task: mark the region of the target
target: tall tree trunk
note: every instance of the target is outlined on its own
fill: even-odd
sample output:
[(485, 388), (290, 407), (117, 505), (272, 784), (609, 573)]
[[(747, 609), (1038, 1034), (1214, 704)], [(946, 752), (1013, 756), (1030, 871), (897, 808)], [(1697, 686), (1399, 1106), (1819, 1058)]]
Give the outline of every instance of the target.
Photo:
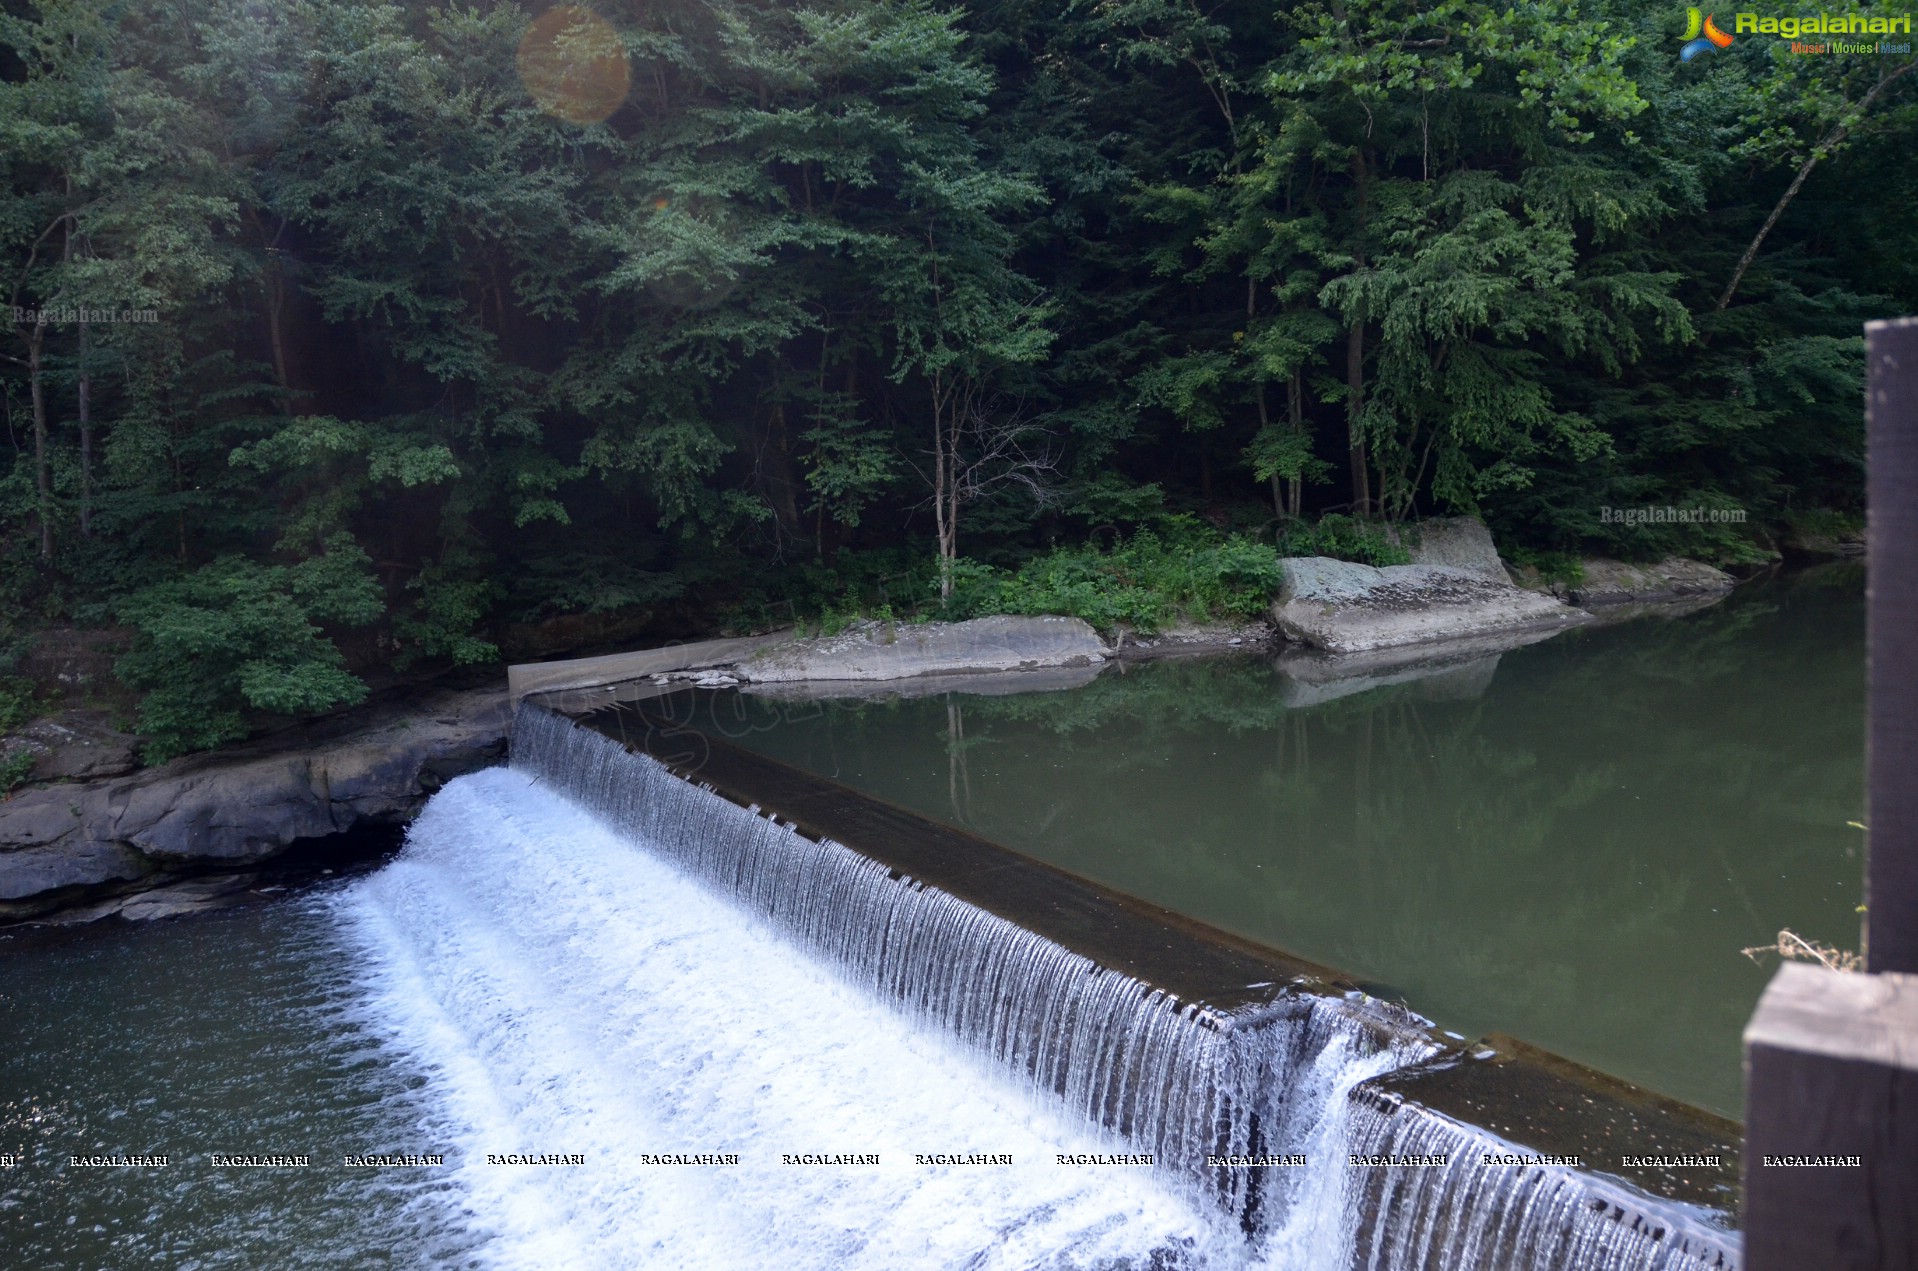
[[(1262, 379), (1256, 386), (1256, 404), (1261, 433), (1270, 426), (1266, 397), (1266, 384)], [(1285, 518), (1285, 508), (1279, 476), (1275, 472), (1269, 479), (1270, 489), (1276, 518)]]
[(263, 218), (258, 208), (250, 208), (249, 212), (264, 253), (264, 263), (261, 276), (272, 364), (276, 383), (280, 390), (279, 406), (283, 414), (298, 414), (294, 407), (284, 327), (284, 312), (286, 295), (285, 274), (280, 262), (280, 244), (287, 226), (282, 218), (272, 235), (268, 236)]
[(940, 374), (934, 372), (931, 381), (935, 441), (934, 502), (940, 577), (941, 601), (949, 600), (953, 590), (952, 571), (956, 542), (956, 507), (951, 500), (954, 485), (956, 456), (952, 456), (947, 417), (948, 399)]
[[(81, 471), (81, 494), (79, 508), (79, 529), (83, 537), (91, 536), (91, 451), (90, 373), (88, 363), (90, 333), (84, 300), (79, 307), (79, 323), (76, 371), (77, 414), (80, 437)], [(70, 216), (64, 219), (63, 244), (63, 262), (70, 265), (75, 255), (74, 219)], [(69, 172), (66, 182), (68, 198), (72, 198), (73, 180)]]
[[(1289, 424), (1296, 435), (1304, 435), (1302, 373), (1296, 369), (1289, 380), (1287, 407)], [(1301, 475), (1289, 478), (1286, 505), (1280, 514), (1296, 520), (1301, 514), (1303, 480)]]
[(1362, 322), (1354, 322), (1348, 331), (1347, 344), (1347, 377), (1348, 455), (1353, 508), (1356, 515), (1364, 516), (1369, 513), (1371, 503), (1368, 466), (1360, 419), (1363, 406), (1364, 378), (1363, 366), (1364, 348), (1364, 327)]
[[(86, 303), (81, 302), (81, 345), (75, 368), (75, 394), (78, 398), (81, 429), (81, 539), (90, 539), (94, 530), (94, 413), (92, 407), (94, 384), (86, 366), (86, 354), (92, 333), (86, 321)], [(73, 266), (73, 217), (63, 217), (59, 258), (66, 265)], [(67, 197), (73, 197), (73, 173), (67, 175)]]
[(287, 414), (294, 414), (283, 328), (284, 285), (279, 276), (277, 264), (270, 263), (268, 267), (269, 276), (267, 286), (267, 315), (271, 353), (276, 381), (281, 391), (281, 411)]
[[(1367, 458), (1360, 422), (1363, 400), (1364, 321), (1361, 316), (1352, 321), (1347, 340), (1347, 374), (1348, 456), (1354, 514), (1363, 517), (1369, 514), (1371, 501)], [(1354, 256), (1354, 271), (1362, 272), (1366, 268), (1365, 235), (1369, 194), (1369, 167), (1363, 146), (1354, 150), (1352, 163), (1358, 223)]]
[(35, 464), (40, 538), (39, 553), (43, 561), (50, 561), (53, 553), (52, 506), (52, 491), (47, 414), (42, 369), (42, 359), (46, 325), (36, 320), (29, 338), (29, 356), (28, 363), (35, 452)]
[(79, 511), (79, 529), (83, 537), (91, 537), (92, 462), (93, 442), (91, 414), (91, 384), (88, 360), (90, 331), (83, 315), (78, 338), (77, 415), (80, 444), (80, 465), (81, 493)]
[(774, 405), (769, 422), (768, 439), (772, 471), (765, 479), (771, 495), (777, 523), (782, 531), (797, 539), (803, 539), (803, 523), (797, 500), (798, 483), (794, 474), (789, 432), (784, 403)]
[(1823, 156), (1827, 147), (1842, 138), (1846, 130), (1840, 126), (1834, 130), (1812, 150), (1740, 259), (1729, 282), (1714, 307), (1715, 311), (1725, 311), (1766, 238), (1805, 183), (1814, 167)]

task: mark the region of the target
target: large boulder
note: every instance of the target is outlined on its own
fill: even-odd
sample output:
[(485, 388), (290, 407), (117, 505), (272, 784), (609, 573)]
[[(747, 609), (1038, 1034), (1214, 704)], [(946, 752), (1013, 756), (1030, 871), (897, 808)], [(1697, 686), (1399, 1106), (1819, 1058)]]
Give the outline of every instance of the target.
[(1322, 557), (1302, 557), (1283, 560), (1284, 580), (1272, 611), (1273, 621), (1289, 639), (1332, 653), (1351, 653), (1501, 633), (1550, 630), (1590, 621), (1590, 616), (1551, 596), (1525, 591), (1508, 582), (1443, 565), (1417, 564), (1379, 568)]
[(834, 636), (791, 641), (758, 649), (737, 662), (732, 674), (753, 683), (811, 680), (890, 680), (946, 673), (1004, 671), (1049, 667), (1097, 665), (1108, 651), (1093, 628), (1078, 618), (1051, 616), (1001, 616), (950, 623), (912, 624), (861, 622)]
[(351, 829), (361, 822), (404, 821), (446, 780), (504, 758), (508, 716), (505, 692), (438, 693), (381, 714), (376, 712), (357, 727), (324, 740), (290, 744), (272, 739), (233, 751), (194, 756), (119, 779), (31, 787), (0, 804), (0, 912), (31, 912), (36, 897), (106, 884), (157, 881), (163, 871), (213, 862), (246, 865), (269, 859), (296, 841)]
[(1410, 555), (1412, 564), (1446, 567), (1497, 582), (1509, 582), (1505, 566), (1496, 549), (1489, 530), (1483, 522), (1471, 517), (1432, 518), (1404, 528), (1399, 536)]
[(1652, 564), (1631, 564), (1599, 557), (1582, 561), (1582, 580), (1561, 590), (1567, 599), (1582, 606), (1675, 600), (1703, 596), (1713, 596), (1728, 592), (1735, 586), (1735, 579), (1724, 571), (1695, 560), (1671, 557)]

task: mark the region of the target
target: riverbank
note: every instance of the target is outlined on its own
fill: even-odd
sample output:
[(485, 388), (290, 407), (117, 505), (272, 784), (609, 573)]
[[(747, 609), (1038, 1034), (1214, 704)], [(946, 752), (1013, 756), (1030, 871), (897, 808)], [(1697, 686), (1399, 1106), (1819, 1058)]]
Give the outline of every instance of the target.
[[(1631, 600), (1709, 604), (1731, 588), (1730, 577), (1691, 561), (1612, 569), (1594, 561), (1583, 593), (1513, 577), (1479, 522), (1428, 522), (1408, 543), (1409, 565), (1379, 567), (1317, 558), (1284, 560), (1279, 596), (1266, 615), (1162, 622), (1142, 631), (1120, 624), (1104, 633), (1078, 616), (999, 614), (953, 622), (858, 619), (830, 635), (800, 636), (788, 631), (508, 668), (506, 689), (434, 689), (237, 746), (139, 770), (131, 736), (43, 720), (38, 735), (52, 738), (50, 775), (69, 778), (28, 786), (0, 803), (0, 920), (164, 917), (222, 904), (250, 889), (254, 872), (289, 852), (342, 836), (403, 826), (446, 779), (502, 760), (513, 705), (528, 693), (594, 692), (609, 684), (642, 681), (660, 691), (684, 684), (786, 697), (1057, 689), (1086, 683), (1110, 663), (1229, 651), (1283, 653), (1295, 706), (1346, 696), (1382, 682), (1424, 678), (1584, 623)], [(1661, 612), (1655, 603), (1628, 612)]]
[(499, 762), (505, 755), (508, 697), (502, 690), (430, 691), (410, 700), (232, 748), (191, 756), (120, 777), (28, 787), (0, 804), (0, 919), (30, 918), (79, 905), (133, 917), (158, 917), (182, 910), (161, 905), (106, 907), (116, 900), (193, 884), (172, 898), (181, 905), (218, 898), (198, 876), (213, 869), (243, 875), (299, 845), (372, 827), (403, 824), (448, 779)]

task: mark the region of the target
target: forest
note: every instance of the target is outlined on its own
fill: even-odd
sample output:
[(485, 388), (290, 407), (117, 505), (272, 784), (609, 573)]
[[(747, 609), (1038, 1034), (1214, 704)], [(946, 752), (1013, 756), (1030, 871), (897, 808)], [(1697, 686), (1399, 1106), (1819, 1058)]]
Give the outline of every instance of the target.
[[(1435, 514), (1480, 515), (1509, 559), (1552, 573), (1590, 555), (1762, 565), (1796, 534), (1852, 531), (1862, 522), (1862, 322), (1918, 310), (1918, 103), (1910, 42), (1812, 56), (1769, 34), (1698, 48), (1684, 7), (1613, 0), (980, 0), (960, 7), (921, 0), (607, 0), (590, 8), (352, 0), (6, 0), (0, 7), (0, 235), (9, 298), (0, 380), (10, 454), (0, 474), (0, 676), (41, 633), (108, 631), (152, 759), (241, 738), (262, 715), (299, 716), (361, 701), (372, 684), (592, 643), (889, 617), (1056, 611), (1148, 628), (1178, 608), (1256, 613), (1287, 554), (1394, 560), (1396, 526)], [(25, 681), (1, 679), (0, 726), (33, 709)], [(1691, 519), (1622, 519), (1619, 509), (1686, 508)]]

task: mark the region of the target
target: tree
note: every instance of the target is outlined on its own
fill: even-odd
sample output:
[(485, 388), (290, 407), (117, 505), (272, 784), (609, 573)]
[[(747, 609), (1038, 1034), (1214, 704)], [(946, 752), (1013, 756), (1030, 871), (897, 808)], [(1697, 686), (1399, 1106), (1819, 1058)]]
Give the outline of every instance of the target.
[[(1760, 44), (1766, 64), (1751, 82), (1751, 102), (1743, 117), (1751, 133), (1732, 149), (1736, 157), (1795, 167), (1794, 174), (1740, 257), (1714, 307), (1721, 312), (1728, 307), (1761, 248), (1816, 167), (1864, 136), (1896, 126), (1887, 112), (1910, 109), (1909, 78), (1918, 65), (1918, 58), (1908, 53), (1858, 57), (1793, 55), (1784, 41)], [(1861, 11), (1861, 16), (1891, 17), (1890, 5)]]
[(1630, 160), (1576, 156), (1601, 127), (1617, 131), (1644, 106), (1620, 66), (1629, 41), (1602, 22), (1580, 21), (1568, 5), (1537, 4), (1509, 10), (1468, 0), (1364, 0), (1292, 11), (1300, 42), (1268, 82), (1276, 104), (1290, 108), (1267, 150), (1271, 164), (1345, 170), (1344, 196), (1327, 214), (1336, 251), (1320, 250), (1320, 261), (1334, 271), (1317, 298), (1346, 322), (1346, 382), (1340, 392), (1346, 409), (1355, 506), (1397, 519), (1407, 516), (1427, 482), (1439, 500), (1470, 510), (1490, 491), (1524, 485), (1541, 438), (1589, 459), (1606, 445), (1587, 420), (1556, 407), (1535, 373), (1549, 350), (1561, 357), (1591, 356), (1607, 372), (1634, 355), (1646, 339), (1681, 339), (1690, 333), (1684, 311), (1668, 294), (1675, 278), (1628, 268), (1599, 249), (1665, 209), (1629, 176)]

